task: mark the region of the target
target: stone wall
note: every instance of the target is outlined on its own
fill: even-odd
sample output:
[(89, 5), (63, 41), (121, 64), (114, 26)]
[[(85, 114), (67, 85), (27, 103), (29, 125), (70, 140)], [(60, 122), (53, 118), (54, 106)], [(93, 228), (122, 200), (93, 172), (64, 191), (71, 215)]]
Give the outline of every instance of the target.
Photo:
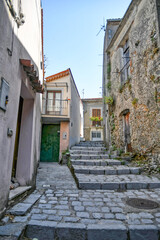
[[(125, 139), (124, 132), (124, 113), (126, 109), (129, 113), (129, 122), (132, 152), (145, 154), (150, 152), (155, 153), (160, 151), (160, 50), (159, 29), (157, 15), (157, 8), (155, 0), (141, 0), (130, 9), (129, 8), (130, 13), (129, 17), (123, 21), (124, 26), (120, 30), (115, 39), (112, 45), (108, 50), (110, 55), (111, 67), (111, 89), (108, 94), (112, 97), (114, 101), (113, 105), (109, 107), (110, 124), (110, 128), (112, 139), (112, 145), (114, 145), (118, 148), (124, 149), (125, 145), (124, 140)], [(122, 60), (122, 48), (127, 38), (129, 42), (130, 62), (130, 67), (129, 76), (125, 84), (122, 84), (121, 80)]]

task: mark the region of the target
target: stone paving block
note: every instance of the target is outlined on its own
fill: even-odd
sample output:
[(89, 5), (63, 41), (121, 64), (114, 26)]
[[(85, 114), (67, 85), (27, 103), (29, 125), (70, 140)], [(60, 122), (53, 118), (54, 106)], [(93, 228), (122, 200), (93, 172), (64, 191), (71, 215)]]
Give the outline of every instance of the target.
[(5, 216), (5, 217), (1, 219), (2, 223), (4, 224), (8, 223), (9, 219), (9, 216)]
[(129, 226), (129, 232), (130, 240), (158, 240), (159, 238), (158, 234), (158, 230), (156, 226), (152, 225), (133, 225)]
[(41, 211), (45, 214), (49, 214), (50, 215), (58, 213), (57, 212), (57, 210), (54, 210), (50, 209), (52, 210), (44, 209)]
[(110, 209), (108, 207), (103, 207), (102, 206), (101, 211), (104, 213), (108, 212), (106, 213), (110, 212)]
[(104, 214), (104, 218), (107, 219), (114, 219), (115, 218), (114, 214), (110, 213), (106, 213), (108, 214)]
[(101, 219), (103, 216), (103, 214), (101, 213), (92, 213), (93, 218), (97, 219)]
[(48, 218), (49, 221), (56, 221), (57, 222), (62, 220), (62, 216), (49, 215)]
[(39, 194), (33, 193), (29, 195), (23, 202), (24, 203), (29, 203), (34, 204), (37, 200), (38, 202), (38, 199), (42, 196)]
[(77, 217), (65, 217), (63, 218), (64, 222), (70, 222), (75, 223), (79, 221), (81, 219)]
[(112, 190), (113, 189), (114, 190), (119, 189), (119, 183), (113, 183), (115, 182), (111, 183), (110, 182), (106, 183), (102, 183), (102, 189), (108, 190)]
[(60, 210), (60, 212), (59, 210), (57, 214), (61, 216), (70, 216), (71, 214), (71, 212), (66, 210)]
[(148, 183), (144, 183), (142, 182), (143, 183), (137, 182), (128, 182), (127, 184), (127, 188), (128, 190), (137, 189), (147, 189), (148, 187)]
[(68, 210), (69, 208), (69, 206), (67, 205), (58, 205), (54, 206), (54, 209), (61, 210)]
[(18, 240), (18, 237), (14, 236), (10, 236), (4, 237), (5, 236), (1, 237), (0, 235), (0, 240)]
[(76, 212), (77, 217), (84, 218), (89, 218), (89, 213), (87, 212)]
[(69, 223), (59, 223), (57, 226), (56, 233), (57, 239), (70, 240), (86, 240), (86, 228), (84, 224), (76, 223), (75, 224)]
[(26, 214), (31, 208), (32, 207), (32, 203), (19, 203), (15, 205), (15, 206), (10, 209), (9, 210), (8, 212), (13, 215), (17, 216), (21, 216)]
[(101, 184), (100, 183), (88, 182), (79, 182), (79, 188), (82, 189), (93, 189), (93, 190), (97, 189), (101, 189)]
[(141, 222), (144, 224), (153, 224), (153, 221), (150, 219), (141, 219)]
[(83, 204), (79, 201), (73, 201), (72, 204), (72, 206), (81, 206)]
[(106, 175), (116, 175), (117, 172), (116, 169), (111, 169), (113, 170), (110, 169), (106, 169), (105, 172)]
[(89, 201), (85, 201), (81, 204), (83, 204), (83, 206), (94, 206), (94, 202)]
[(126, 220), (126, 215), (124, 214), (115, 214), (116, 219), (119, 220)]
[(100, 208), (96, 207), (86, 207), (86, 210), (90, 212), (101, 212)]
[(29, 217), (30, 216), (16, 216), (13, 220), (12, 222), (16, 223), (21, 222), (19, 223), (23, 223), (27, 222), (27, 221)]
[(91, 174), (100, 175), (104, 175), (104, 170), (102, 169), (90, 169), (89, 173)]
[(0, 227), (0, 236), (4, 238), (6, 236), (10, 236), (14, 237), (18, 239), (21, 235), (25, 228), (26, 224), (24, 223), (8, 223), (8, 224), (1, 226)]
[(82, 206), (74, 206), (74, 210), (77, 211), (84, 211), (84, 207)]
[(114, 213), (122, 213), (123, 211), (123, 209), (118, 207), (111, 207), (111, 212)]
[(148, 185), (148, 187), (149, 189), (160, 188), (160, 182), (155, 183), (157, 182), (150, 182)]
[(106, 225), (97, 225), (92, 224), (94, 225), (88, 225), (87, 232), (87, 239), (90, 240), (127, 240), (127, 230), (125, 226), (120, 224), (115, 226), (114, 224)]
[(140, 168), (131, 168), (130, 170), (131, 174), (139, 174), (140, 172)]
[(41, 209), (51, 209), (52, 205), (51, 207), (51, 204), (47, 204), (49, 203), (45, 204), (40, 204), (37, 206)]
[(45, 214), (33, 214), (31, 217), (32, 220), (46, 220), (47, 219), (47, 215)]
[(130, 170), (126, 168), (127, 169), (117, 169), (117, 172), (119, 175), (128, 174), (130, 173)]
[(40, 213), (41, 211), (41, 210), (37, 208), (33, 208), (31, 211), (31, 213)]
[(37, 238), (39, 240), (53, 240), (55, 236), (55, 229), (57, 225), (57, 223), (50, 221), (41, 221), (31, 220), (28, 224), (26, 229), (25, 236), (26, 237), (33, 239), (33, 238)]

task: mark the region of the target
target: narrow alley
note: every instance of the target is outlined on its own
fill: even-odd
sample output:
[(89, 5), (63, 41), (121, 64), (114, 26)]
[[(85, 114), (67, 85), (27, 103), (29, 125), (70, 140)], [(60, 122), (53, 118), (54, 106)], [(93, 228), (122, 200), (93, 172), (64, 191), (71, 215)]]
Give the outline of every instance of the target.
[[(71, 151), (71, 161), (73, 165), (72, 174), (67, 166), (56, 163), (40, 163), (38, 170), (36, 190), (21, 203), (19, 203), (7, 211), (6, 216), (1, 220), (7, 223), (0, 227), (0, 239), (14, 239), (63, 240), (118, 240), (136, 240), (159, 240), (160, 208), (159, 202), (160, 194), (160, 182), (157, 178), (140, 175), (139, 168), (124, 166), (120, 160), (116, 160), (114, 156), (110, 159), (102, 144), (94, 142), (85, 142), (73, 147)], [(78, 190), (74, 177), (74, 173), (76, 178), (80, 181)], [(92, 182), (86, 179), (89, 174), (92, 179), (100, 179)], [(130, 199), (135, 199), (133, 206), (126, 202)], [(128, 178), (130, 170), (130, 176), (135, 176), (134, 180)], [(75, 158), (77, 151), (80, 151), (79, 156)], [(105, 167), (102, 174), (102, 169), (100, 163)], [(105, 175), (105, 180), (99, 184), (99, 183)], [(111, 182), (111, 176), (117, 180)], [(138, 207), (137, 198), (141, 200)], [(78, 175), (82, 175), (82, 177), (78, 179)], [(129, 160), (122, 159), (128, 163)], [(76, 168), (78, 165), (82, 168)], [(73, 164), (77, 161), (77, 165)]]

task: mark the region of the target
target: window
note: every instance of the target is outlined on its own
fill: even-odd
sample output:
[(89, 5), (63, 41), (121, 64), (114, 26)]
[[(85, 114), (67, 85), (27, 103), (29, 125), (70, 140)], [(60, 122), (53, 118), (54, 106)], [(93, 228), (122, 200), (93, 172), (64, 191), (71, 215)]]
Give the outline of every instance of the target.
[(51, 112), (55, 114), (60, 114), (61, 108), (61, 91), (48, 91), (47, 94), (47, 112)]
[[(92, 117), (101, 117), (101, 109), (92, 109)], [(92, 121), (92, 126), (101, 126), (101, 121)]]
[(110, 29), (108, 29), (108, 35), (109, 41), (112, 37), (112, 30)]
[(101, 140), (101, 132), (96, 131), (98, 132), (91, 131), (93, 132), (91, 132), (92, 140)]
[(122, 57), (123, 59), (122, 63), (123, 61), (123, 66), (121, 70), (121, 84), (124, 84), (127, 80), (129, 78), (130, 70), (130, 61), (129, 46), (129, 41), (127, 40), (123, 48), (123, 53)]

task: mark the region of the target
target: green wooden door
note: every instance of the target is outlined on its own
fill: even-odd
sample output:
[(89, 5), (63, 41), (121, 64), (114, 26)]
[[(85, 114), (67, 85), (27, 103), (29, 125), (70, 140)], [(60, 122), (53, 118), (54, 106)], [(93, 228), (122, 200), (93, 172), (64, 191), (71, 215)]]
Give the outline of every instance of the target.
[(42, 128), (42, 132), (41, 149), (41, 154), (40, 161), (45, 162), (58, 162), (59, 160), (59, 151), (60, 133), (60, 125), (43, 125)]

